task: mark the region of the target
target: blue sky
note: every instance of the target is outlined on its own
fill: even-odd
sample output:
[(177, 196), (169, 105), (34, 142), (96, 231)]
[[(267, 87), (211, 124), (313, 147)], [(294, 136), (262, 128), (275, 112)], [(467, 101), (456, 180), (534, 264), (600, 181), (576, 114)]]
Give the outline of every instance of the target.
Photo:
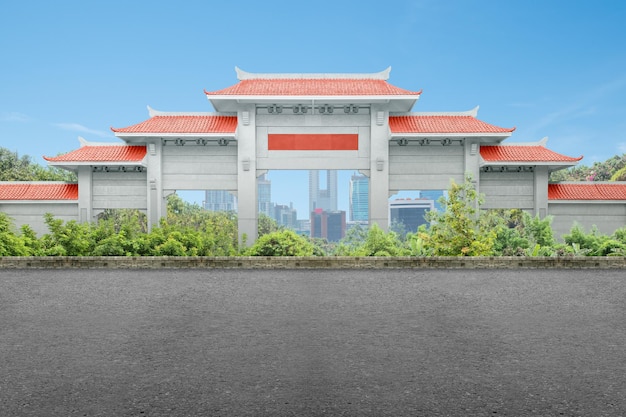
[[(42, 155), (56, 155), (78, 148), (78, 135), (92, 141), (117, 141), (109, 127), (124, 127), (148, 119), (147, 106), (166, 111), (213, 111), (202, 90), (218, 90), (236, 83), (235, 65), (249, 72), (377, 72), (392, 66), (390, 83), (404, 89), (424, 91), (413, 111), (466, 111), (480, 104), (479, 119), (503, 127), (518, 127), (508, 142), (536, 141), (548, 135), (548, 148), (570, 156), (584, 156), (582, 163), (588, 165), (626, 152), (626, 34), (626, 1), (537, 1), (461, 0), (367, 1), (205, 1), (17, 1), (3, 0), (0, 17), (0, 146), (31, 156), (43, 165)], [(306, 175), (288, 175), (272, 172), (274, 202), (286, 204), (293, 200), (303, 218), (307, 204)], [(345, 172), (340, 207), (347, 210), (347, 176)]]

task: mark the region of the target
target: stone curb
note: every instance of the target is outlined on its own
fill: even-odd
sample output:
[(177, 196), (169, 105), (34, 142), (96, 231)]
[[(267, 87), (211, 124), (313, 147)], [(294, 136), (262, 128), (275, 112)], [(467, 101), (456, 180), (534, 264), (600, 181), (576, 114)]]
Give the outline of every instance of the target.
[(166, 269), (170, 268), (183, 269), (626, 269), (626, 256), (587, 257), (176, 257), (172, 256), (146, 257), (125, 257), (121, 256), (101, 257), (61, 257), (0, 257), (0, 269)]

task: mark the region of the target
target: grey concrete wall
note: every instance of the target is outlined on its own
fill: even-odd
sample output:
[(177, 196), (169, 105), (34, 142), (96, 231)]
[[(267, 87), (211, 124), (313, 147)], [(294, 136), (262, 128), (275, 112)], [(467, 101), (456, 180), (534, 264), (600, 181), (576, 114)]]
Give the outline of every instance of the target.
[(40, 236), (49, 232), (47, 226), (44, 221), (44, 214), (49, 213), (53, 214), (55, 218), (60, 219), (66, 222), (71, 220), (78, 221), (78, 202), (41, 202), (23, 201), (25, 202), (5, 203), (0, 203), (0, 212), (4, 212), (11, 218), (16, 229), (19, 229), (23, 224), (27, 224)]
[(583, 201), (571, 202), (565, 202), (549, 201), (548, 214), (554, 217), (552, 225), (555, 236), (559, 237), (569, 232), (575, 222), (583, 226), (586, 232), (590, 231), (591, 227), (595, 225), (599, 231), (605, 234), (611, 234), (617, 229), (626, 226), (626, 202), (617, 202), (613, 203), (605, 202), (587, 202)]
[(165, 268), (238, 269), (626, 269), (626, 257), (169, 257), (0, 257), (0, 269), (50, 268), (55, 269), (73, 268), (88, 269), (160, 269)]
[(451, 179), (460, 184), (464, 182), (465, 166), (465, 147), (456, 145), (443, 146), (438, 143), (426, 146), (421, 146), (413, 141), (406, 146), (400, 146), (391, 140), (389, 147), (389, 189), (394, 190), (437, 190), (449, 188)]
[(92, 178), (92, 193), (93, 197), (92, 206), (94, 210), (113, 209), (125, 208), (147, 210), (147, 185), (146, 187), (147, 176), (146, 172), (94, 172)]
[(530, 172), (480, 172), (480, 193), (485, 195), (485, 201), (481, 208), (484, 209), (520, 209), (532, 211), (534, 208), (534, 173)]
[(228, 146), (222, 146), (212, 143), (202, 146), (188, 144), (184, 146), (167, 145), (162, 147), (162, 181), (164, 190), (203, 190), (207, 189), (220, 190), (237, 190), (237, 142), (231, 141)]

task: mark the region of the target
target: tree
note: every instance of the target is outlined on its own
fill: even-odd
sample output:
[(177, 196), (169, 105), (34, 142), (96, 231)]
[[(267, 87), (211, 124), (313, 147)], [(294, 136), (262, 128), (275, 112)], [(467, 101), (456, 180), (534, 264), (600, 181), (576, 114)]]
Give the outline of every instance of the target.
[(77, 179), (75, 174), (71, 172), (59, 169), (55, 167), (43, 167), (33, 162), (29, 156), (25, 155), (21, 157), (16, 153), (4, 148), (0, 147), (0, 181), (60, 181), (75, 182)]
[(355, 256), (351, 255), (358, 252), (363, 245), (367, 237), (368, 233), (368, 228), (358, 224), (353, 227), (347, 230), (345, 236), (339, 241), (337, 246), (335, 247), (334, 254), (340, 256)]
[(457, 184), (452, 180), (448, 192), (448, 196), (440, 198), (439, 202), (444, 207), (444, 211), (430, 211), (426, 216), (430, 223), (430, 227), (427, 232), (422, 231), (419, 236), (423, 241), (425, 248), (437, 256), (480, 256), (492, 254), (496, 232), (486, 229), (479, 219), (478, 213), (479, 207), (484, 199), (477, 193), (470, 175), (466, 175), (464, 184)]
[(626, 181), (626, 166), (618, 170), (611, 176), (610, 181)]
[(274, 232), (284, 230), (284, 226), (279, 225), (276, 220), (268, 216), (264, 213), (260, 213), (258, 219), (258, 237)]
[(618, 172), (626, 167), (626, 154), (620, 155), (622, 156), (616, 155), (602, 162), (595, 161), (591, 167), (583, 165), (577, 166), (564, 170), (555, 171), (550, 174), (550, 181), (554, 182), (569, 181), (602, 181), (617, 180), (611, 178)]

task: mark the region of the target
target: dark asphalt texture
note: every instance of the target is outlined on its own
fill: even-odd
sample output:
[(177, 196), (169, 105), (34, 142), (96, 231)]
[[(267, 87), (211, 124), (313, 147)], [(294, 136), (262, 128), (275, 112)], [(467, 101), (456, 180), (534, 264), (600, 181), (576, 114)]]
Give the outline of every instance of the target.
[(0, 416), (595, 416), (626, 416), (626, 270), (337, 270), (0, 270)]

